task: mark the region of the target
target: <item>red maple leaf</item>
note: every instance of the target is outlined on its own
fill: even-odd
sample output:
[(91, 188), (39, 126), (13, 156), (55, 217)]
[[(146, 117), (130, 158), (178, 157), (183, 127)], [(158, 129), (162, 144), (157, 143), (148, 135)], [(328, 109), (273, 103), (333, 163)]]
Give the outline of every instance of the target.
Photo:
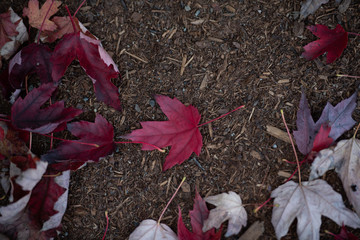
[[(172, 99), (166, 96), (157, 95), (155, 98), (162, 110), (166, 115), (170, 121), (155, 121), (141, 122), (142, 129), (135, 130), (131, 133), (123, 137), (135, 141), (139, 141), (151, 144), (161, 148), (171, 146), (171, 148), (163, 166), (164, 171), (172, 167), (177, 164), (180, 164), (190, 157), (194, 151), (199, 156), (202, 146), (202, 137), (198, 128), (198, 124), (201, 117), (196, 108), (192, 106), (185, 106), (176, 98)], [(154, 148), (143, 143), (142, 150), (154, 150)]]
[(64, 74), (67, 68), (73, 60), (77, 58), (80, 64), (87, 74), (93, 81), (95, 92), (97, 99), (106, 103), (118, 110), (121, 109), (119, 97), (118, 88), (111, 82), (111, 78), (117, 78), (119, 72), (115, 64), (111, 58), (103, 48), (98, 40), (89, 37), (81, 32), (74, 33), (65, 35), (57, 45), (53, 53), (51, 60), (52, 64), (52, 76), (55, 81), (58, 81)]
[(335, 240), (359, 240), (359, 238), (355, 236), (355, 235), (350, 232), (349, 233), (344, 225), (343, 224), (340, 232), (338, 235), (330, 234), (333, 235)]
[(16, 30), (16, 28), (19, 22), (15, 23), (14, 24), (11, 20), (11, 14), (10, 9), (9, 11), (4, 13), (0, 14), (0, 50), (6, 42), (10, 41), (12, 40), (8, 37), (15, 36), (19, 33)]
[(221, 238), (222, 226), (217, 233), (214, 228), (213, 228), (205, 232), (202, 231), (203, 225), (205, 221), (209, 215), (209, 211), (207, 208), (205, 201), (201, 197), (197, 190), (195, 196), (193, 209), (190, 213), (192, 232), (188, 230), (183, 222), (181, 213), (181, 209), (179, 207), (178, 228), (177, 232), (179, 240), (218, 240)]
[(97, 162), (102, 157), (106, 156), (114, 151), (115, 145), (113, 140), (114, 134), (113, 126), (108, 122), (101, 115), (97, 114), (94, 123), (82, 121), (67, 124), (67, 128), (72, 134), (81, 139), (69, 142), (67, 141), (62, 142), (58, 147), (41, 156), (41, 159), (53, 164), (53, 168), (60, 171), (71, 170), (76, 170), (86, 162), (89, 161), (93, 161)]
[(44, 134), (50, 133), (63, 124), (71, 120), (76, 116), (83, 112), (82, 110), (73, 108), (65, 108), (63, 101), (56, 102), (48, 107), (43, 109), (39, 109), (51, 96), (57, 87), (54, 83), (48, 83), (42, 85), (38, 88), (33, 89), (24, 99), (18, 98), (16, 102), (12, 105), (11, 116), (12, 125), (16, 128), (33, 132)]
[(325, 25), (318, 24), (316, 25), (307, 27), (313, 34), (320, 38), (320, 39), (312, 42), (308, 44), (304, 47), (305, 52), (301, 55), (308, 60), (312, 60), (327, 52), (327, 64), (334, 62), (338, 58), (339, 58), (342, 53), (347, 45), (348, 37), (348, 33), (343, 29), (341, 25), (338, 24), (335, 29), (331, 30)]
[(20, 89), (24, 81), (26, 76), (33, 73), (37, 73), (42, 83), (48, 83), (53, 81), (51, 74), (52, 70), (52, 66), (50, 60), (51, 54), (51, 50), (47, 46), (33, 43), (23, 48), (21, 51), (20, 51), (10, 60), (8, 72), (8, 79), (12, 87), (16, 89)]

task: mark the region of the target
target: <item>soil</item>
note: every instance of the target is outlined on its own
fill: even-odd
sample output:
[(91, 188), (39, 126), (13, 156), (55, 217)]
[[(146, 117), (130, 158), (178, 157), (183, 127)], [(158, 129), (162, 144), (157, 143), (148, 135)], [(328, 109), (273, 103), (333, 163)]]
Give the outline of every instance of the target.
[[(267, 124), (285, 130), (280, 113), (283, 108), (290, 129), (296, 130), (296, 116), (302, 88), (306, 91), (313, 115), (317, 119), (327, 102), (335, 104), (350, 96), (359, 87), (359, 80), (351, 78), (338, 78), (336, 74), (360, 75), (360, 37), (349, 36), (348, 46), (338, 60), (327, 66), (324, 55), (314, 61), (307, 61), (300, 57), (304, 46), (317, 38), (297, 20), (302, 1), (253, 1), (247, 0), (219, 1), (123, 0), (88, 0), (76, 16), (95, 35), (100, 38), (104, 47), (119, 66), (121, 78), (112, 80), (119, 89), (123, 110), (119, 112), (95, 99), (91, 81), (77, 63), (73, 63), (67, 71), (59, 89), (58, 98), (66, 100), (66, 105), (81, 108), (86, 112), (80, 118), (93, 121), (96, 113), (100, 113), (114, 126), (116, 139), (134, 129), (140, 128), (140, 121), (167, 120), (154, 99), (154, 95), (161, 94), (178, 98), (181, 102), (195, 106), (202, 116), (201, 124), (244, 104), (245, 108), (201, 128), (204, 143), (200, 156), (192, 155), (190, 159), (164, 172), (162, 168), (166, 153), (142, 151), (139, 144), (120, 144), (114, 154), (96, 163), (92, 163), (77, 171), (72, 173), (68, 207), (63, 219), (63, 230), (58, 239), (102, 239), (106, 224), (105, 211), (109, 214), (109, 228), (104, 239), (127, 239), (131, 232), (145, 219), (157, 220), (166, 204), (185, 175), (186, 181), (167, 210), (162, 221), (176, 231), (179, 205), (186, 225), (190, 225), (188, 213), (192, 208), (196, 188), (203, 197), (229, 191), (240, 194), (248, 214), (248, 225), (238, 235), (227, 239), (238, 239), (241, 234), (256, 221), (265, 221), (265, 231), (259, 239), (276, 239), (271, 220), (272, 206), (266, 206), (254, 214), (255, 207), (268, 199), (272, 190), (284, 183), (287, 178), (282, 172), (291, 174), (297, 166), (283, 162), (283, 158), (293, 162), (295, 158), (290, 144), (268, 134), (266, 128)], [(344, 14), (340, 14), (334, 0), (330, 1), (304, 21), (304, 25), (323, 24), (333, 28), (340, 23), (347, 31), (360, 33), (360, 1), (354, 0)], [(323, 216), (320, 236), (323, 240), (331, 238), (325, 231), (339, 232), (341, 227)], [(335, 189), (342, 194), (346, 204), (350, 207), (337, 175), (332, 172), (324, 177)], [(27, 1), (6, 0), (1, 3), (1, 11), (11, 6), (20, 14)], [(283, 239), (296, 239), (296, 220)], [(71, 12), (75, 12), (81, 1), (64, 0)], [(308, 179), (309, 166), (303, 166), (302, 180)], [(34, 151), (42, 149), (47, 143), (34, 142)], [(355, 121), (360, 122), (360, 107), (352, 114)], [(350, 138), (354, 133), (354, 129), (344, 134), (342, 138)], [(360, 237), (360, 231), (349, 228), (352, 232)], [(63, 7), (57, 15), (67, 15)], [(183, 61), (189, 64), (182, 70)]]

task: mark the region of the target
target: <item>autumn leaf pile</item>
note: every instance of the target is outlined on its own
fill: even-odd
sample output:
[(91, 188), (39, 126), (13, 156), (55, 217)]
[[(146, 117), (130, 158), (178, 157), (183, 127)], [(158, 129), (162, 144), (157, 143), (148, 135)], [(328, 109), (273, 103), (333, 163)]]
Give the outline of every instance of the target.
[[(0, 86), (4, 97), (12, 103), (10, 116), (0, 115), (0, 159), (2, 168), (8, 170), (0, 175), (1, 185), (7, 202), (0, 207), (0, 232), (11, 239), (48, 239), (56, 237), (61, 229), (61, 221), (67, 205), (70, 171), (75, 171), (89, 162), (96, 162), (114, 152), (117, 143), (114, 139), (114, 127), (98, 113), (93, 122), (78, 120), (83, 110), (65, 106), (64, 101), (55, 101), (58, 87), (68, 67), (77, 61), (93, 83), (96, 98), (117, 110), (121, 109), (119, 90), (111, 80), (119, 77), (119, 69), (96, 36), (90, 33), (75, 16), (54, 16), (62, 6), (60, 1), (47, 0), (40, 6), (38, 0), (30, 0), (22, 15), (37, 35), (33, 42), (19, 49), (29, 38), (24, 20), (11, 9), (0, 15), (0, 60), (9, 60), (0, 76)], [(298, 150), (306, 157), (299, 164), (300, 168), (305, 162), (311, 164), (310, 180), (297, 183), (290, 180), (273, 191), (270, 197), (274, 199), (274, 204), (271, 222), (279, 239), (286, 235), (292, 222), (297, 218), (297, 232), (299, 239), (319, 239), (321, 217), (326, 216), (343, 228), (339, 236), (351, 236), (345, 227), (360, 228), (360, 141), (355, 138), (335, 142), (338, 138), (355, 125), (352, 114), (356, 106), (356, 93), (334, 106), (328, 102), (319, 119), (314, 122), (304, 91), (301, 98), (297, 115), (297, 130), (293, 132)], [(180, 207), (176, 233), (168, 226), (152, 219), (143, 220), (128, 239), (219, 239), (238, 234), (247, 224), (247, 214), (239, 194), (232, 191), (202, 198), (196, 190), (193, 210), (189, 213), (191, 220), (191, 230), (184, 224)], [(186, 106), (177, 99), (157, 94), (155, 98), (168, 121), (141, 121), (141, 128), (120, 137), (142, 145), (142, 151), (161, 150), (171, 147), (162, 166), (164, 171), (184, 162), (194, 153), (200, 156), (203, 143), (200, 127), (207, 123), (201, 124), (201, 117), (197, 108), (191, 105)], [(347, 47), (348, 33), (339, 25), (332, 30), (322, 24), (307, 27), (319, 39), (306, 45), (302, 57), (311, 61), (327, 52), (327, 64), (334, 62)], [(340, 195), (325, 181), (317, 178), (334, 168), (341, 180), (347, 197), (355, 210), (347, 209)], [(31, 151), (32, 134), (42, 135), (51, 142), (51, 148), (39, 157)], [(299, 18), (304, 19), (327, 1), (308, 1), (303, 3)], [(62, 140), (57, 146), (52, 147), (53, 133), (67, 130), (76, 140)], [(37, 87), (27, 92), (28, 79), (34, 76), (39, 79)], [(205, 203), (215, 206), (210, 211)], [(46, 43), (55, 43), (52, 50)], [(223, 235), (224, 222), (228, 222), (226, 228)]]

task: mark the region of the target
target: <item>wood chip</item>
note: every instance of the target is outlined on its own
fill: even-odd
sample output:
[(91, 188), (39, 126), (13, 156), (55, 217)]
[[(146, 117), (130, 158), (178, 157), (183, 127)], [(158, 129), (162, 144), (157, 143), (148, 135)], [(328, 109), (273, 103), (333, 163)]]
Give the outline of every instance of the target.
[(263, 159), (263, 157), (259, 152), (252, 150), (250, 153), (250, 155), (256, 159), (261, 160)]
[(228, 5), (224, 7), (226, 8), (226, 10), (232, 13), (235, 13), (236, 12), (235, 8), (231, 7), (233, 6)]
[(288, 135), (285, 131), (283, 131), (278, 128), (268, 125), (266, 125), (266, 129), (267, 133), (285, 142), (290, 143), (291, 143), (290, 139)]
[(189, 193), (191, 189), (190, 190), (190, 185), (186, 182), (184, 182), (181, 187), (182, 191), (186, 193)]
[[(285, 171), (279, 171), (278, 173), (278, 177), (279, 176), (286, 178), (288, 178), (293, 174)], [(292, 179), (296, 179), (297, 178), (295, 174), (292, 178)]]
[(180, 76), (182, 76), (184, 72), (187, 59), (187, 55), (184, 55), (182, 61), (182, 63), (180, 71)]
[(190, 23), (194, 25), (198, 25), (202, 24), (205, 20), (203, 19), (199, 19), (191, 22)]
[(277, 82), (280, 84), (288, 83), (291, 81), (288, 79), (282, 79)]
[(208, 37), (208, 40), (217, 42), (222, 43), (225, 41), (223, 40), (218, 38), (212, 37)]
[(205, 90), (206, 86), (207, 88), (208, 76), (209, 78), (208, 74), (205, 74), (205, 75), (202, 81), (199, 89), (202, 91)]
[(256, 240), (260, 238), (263, 234), (265, 230), (264, 226), (264, 222), (257, 221), (253, 223), (248, 229), (239, 239), (240, 240)]

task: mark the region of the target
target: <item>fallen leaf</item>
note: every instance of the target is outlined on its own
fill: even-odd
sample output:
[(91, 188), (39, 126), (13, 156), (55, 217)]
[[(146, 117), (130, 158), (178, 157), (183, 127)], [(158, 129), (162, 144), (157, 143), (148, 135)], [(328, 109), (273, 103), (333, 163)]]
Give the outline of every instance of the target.
[(65, 109), (63, 101), (59, 101), (45, 108), (41, 109), (40, 108), (45, 102), (49, 100), (52, 94), (58, 86), (53, 83), (48, 83), (42, 85), (38, 88), (33, 89), (24, 99), (18, 98), (16, 102), (12, 105), (11, 112), (11, 122), (13, 126), (19, 129), (37, 133), (46, 134), (53, 132), (57, 128), (61, 125), (71, 120), (76, 116), (82, 113), (82, 110), (73, 108), (71, 107)]
[[(331, 129), (328, 137), (333, 139), (333, 142), (342, 135), (346, 131), (350, 129), (355, 123), (351, 116), (356, 107), (356, 103), (357, 91), (353, 95), (337, 104), (335, 107), (328, 103), (327, 104), (322, 112), (321, 116), (315, 124), (311, 115), (307, 100), (304, 91), (301, 97), (299, 109), (297, 113), (297, 129), (299, 130), (293, 132), (299, 151), (305, 155), (311, 152), (314, 146), (314, 141), (317, 134), (323, 124), (328, 125)], [(329, 140), (324, 137), (318, 138), (326, 142), (321, 144), (327, 145)], [(322, 150), (317, 147), (321, 145), (318, 141), (316, 150)]]
[(247, 220), (247, 214), (245, 209), (243, 206), (240, 196), (234, 192), (230, 191), (229, 193), (223, 193), (218, 195), (206, 197), (205, 201), (216, 206), (216, 208), (211, 210), (208, 218), (206, 219), (202, 230), (205, 232), (212, 228), (218, 229), (223, 222), (229, 220), (228, 225), (227, 231), (224, 237), (228, 237), (239, 233), (242, 227), (246, 226)]
[(333, 62), (338, 58), (339, 58), (342, 53), (347, 46), (348, 38), (348, 33), (343, 29), (341, 25), (338, 24), (335, 29), (331, 30), (325, 25), (318, 24), (316, 25), (307, 27), (313, 34), (320, 38), (320, 39), (312, 42), (308, 44), (304, 47), (305, 52), (302, 53), (302, 57), (306, 58), (308, 60), (312, 60), (318, 57), (327, 52), (327, 59), (326, 63), (329, 64)]
[(342, 225), (340, 233), (337, 235), (333, 235), (335, 240), (358, 240), (360, 239), (353, 234), (347, 231), (346, 227), (343, 225)]
[(122, 109), (121, 108), (118, 89), (111, 81), (111, 78), (118, 78), (119, 71), (116, 65), (106, 51), (102, 47), (99, 41), (85, 35), (81, 32), (74, 33), (65, 35), (55, 48), (51, 58), (52, 68), (52, 76), (55, 81), (59, 81), (72, 61), (77, 58), (80, 64), (87, 74), (92, 79), (97, 99), (106, 103), (118, 110)]
[[(161, 109), (166, 115), (170, 121), (155, 121), (141, 122), (142, 129), (135, 130), (130, 134), (124, 136), (124, 138), (147, 143), (154, 145), (160, 148), (171, 146), (171, 148), (163, 166), (164, 171), (178, 164), (180, 164), (190, 157), (194, 151), (199, 156), (202, 146), (202, 136), (197, 126), (201, 117), (196, 108), (192, 106), (185, 106), (176, 98), (172, 99), (166, 96), (157, 95), (155, 98)], [(154, 148), (143, 143), (142, 150), (154, 150)]]
[(276, 235), (278, 239), (286, 235), (290, 226), (296, 217), (297, 219), (297, 233), (300, 240), (306, 240), (311, 239), (315, 240), (320, 238), (319, 234), (321, 222), (321, 215), (331, 219), (339, 225), (344, 224), (354, 228), (360, 228), (360, 219), (355, 213), (345, 207), (341, 195), (333, 190), (331, 187), (326, 181), (317, 179), (319, 180), (304, 182), (300, 185), (292, 181), (290, 181), (278, 187), (271, 193), (271, 197), (274, 198), (274, 205), (271, 221), (275, 229)]
[(317, 156), (312, 164), (311, 169), (310, 178), (311, 180), (319, 177), (323, 175), (327, 170), (335, 169), (339, 176), (343, 184), (344, 189), (347, 196), (350, 202), (354, 207), (358, 215), (360, 216), (360, 140), (358, 139), (352, 138), (347, 140), (343, 140), (338, 143), (335, 148), (331, 149), (325, 149), (319, 152), (318, 156)]
[[(67, 17), (58, 17), (56, 16), (52, 18), (52, 21), (57, 25), (57, 29), (54, 31), (42, 31), (40, 38), (42, 42), (47, 42), (51, 43), (58, 39), (62, 38), (64, 35), (69, 34), (80, 31), (84, 34), (90, 37), (90, 38), (97, 39), (96, 37), (89, 32), (86, 28), (76, 17), (72, 17), (72, 18), (74, 25), (73, 27), (70, 17), (66, 16)], [(75, 29), (74, 31), (74, 27), (75, 25)]]
[(6, 44), (4, 43), (11, 41), (10, 37), (18, 35), (18, 32), (16, 31), (17, 23), (15, 23), (12, 21), (11, 20), (11, 14), (10, 9), (9, 11), (4, 13), (0, 14), (0, 49)]
[(51, 75), (52, 71), (52, 65), (50, 61), (51, 55), (51, 50), (47, 46), (33, 43), (28, 45), (22, 49), (10, 60), (8, 72), (8, 80), (11, 86), (15, 89), (20, 89), (25, 81), (26, 76), (35, 73), (39, 76), (41, 83), (49, 83), (54, 81)]
[(41, 160), (54, 164), (53, 168), (59, 171), (72, 170), (76, 170), (86, 162), (91, 161), (97, 162), (102, 157), (104, 157), (114, 152), (115, 144), (113, 140), (114, 134), (113, 126), (103, 117), (97, 113), (94, 123), (83, 121), (76, 122), (67, 124), (67, 128), (72, 134), (81, 139), (70, 142), (64, 141), (56, 148), (41, 156)]
[(192, 232), (188, 230), (183, 222), (182, 217), (181, 210), (179, 207), (178, 228), (177, 232), (179, 240), (221, 240), (221, 234), (222, 228), (216, 233), (214, 228), (213, 228), (203, 233), (202, 227), (203, 229), (204, 221), (209, 217), (209, 211), (207, 208), (205, 201), (201, 198), (200, 194), (196, 191), (196, 195), (195, 196), (193, 209), (190, 213)]
[(313, 14), (314, 14), (317, 9), (323, 4), (328, 3), (329, 0), (308, 0), (305, 2), (301, 3), (300, 18), (300, 20), (306, 18), (308, 15)]
[[(3, 45), (0, 44), (0, 55), (6, 59), (9, 59), (12, 55), (16, 53), (17, 49), (26, 41), (27, 41), (29, 37), (25, 26), (22, 19), (15, 13), (11, 7), (10, 7), (8, 12), (10, 13), (10, 20), (15, 26), (16, 24), (15, 32), (16, 30), (16, 34), (7, 35), (7, 40), (5, 44)], [(1, 38), (1, 32), (0, 34), (0, 40)]]
[(176, 235), (171, 229), (171, 228), (164, 224), (159, 224), (155, 221), (151, 219), (146, 219), (148, 220), (143, 220), (137, 228), (133, 231), (129, 237), (129, 240), (176, 240), (178, 239)]
[[(48, 19), (58, 11), (58, 7), (61, 5), (61, 1), (46, 0), (46, 1), (42, 6), (40, 10), (39, 8), (39, 4), (38, 0), (29, 0), (28, 4), (28, 8), (25, 7), (23, 10), (23, 17), (27, 16), (29, 19), (29, 24), (33, 27), (39, 29), (42, 27), (42, 30), (47, 31), (52, 31), (56, 30), (57, 27), (55, 23)], [(42, 24), (43, 22), (43, 27)]]
[(326, 125), (321, 125), (320, 129), (316, 136), (315, 137), (312, 150), (310, 151), (318, 152), (329, 147), (333, 142), (333, 139), (329, 137), (329, 136), (331, 129), (330, 127), (325, 124)]

